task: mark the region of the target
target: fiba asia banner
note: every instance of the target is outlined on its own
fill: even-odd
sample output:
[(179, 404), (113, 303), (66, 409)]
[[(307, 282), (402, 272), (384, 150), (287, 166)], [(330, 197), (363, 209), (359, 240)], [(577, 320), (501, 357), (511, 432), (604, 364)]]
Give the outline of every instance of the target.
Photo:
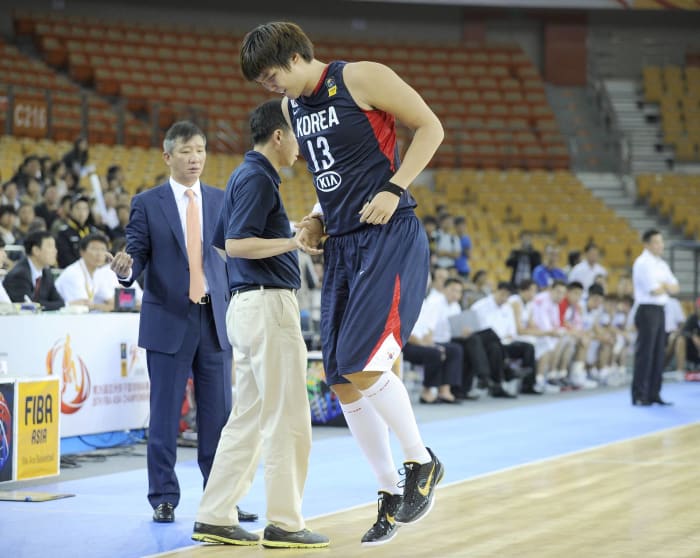
[(21, 380), (16, 383), (17, 398), (16, 405), (17, 412), (16, 423), (16, 480), (21, 480), (55, 475), (59, 475), (60, 451), (60, 439), (59, 432), (60, 412), (58, 407), (60, 383), (58, 378)]
[(145, 351), (137, 346), (138, 314), (97, 314), (75, 315), (49, 313), (37, 315), (0, 316), (5, 344), (8, 349), (8, 367), (10, 376), (17, 378), (37, 378), (54, 377), (60, 379), (60, 392), (52, 412), (60, 414), (60, 437), (66, 437), (123, 430), (146, 428), (149, 411), (149, 387)]

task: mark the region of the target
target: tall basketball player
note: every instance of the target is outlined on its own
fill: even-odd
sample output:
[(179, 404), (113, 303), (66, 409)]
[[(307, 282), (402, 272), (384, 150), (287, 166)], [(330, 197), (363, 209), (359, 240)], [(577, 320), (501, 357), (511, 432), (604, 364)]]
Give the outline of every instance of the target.
[[(295, 23), (276, 22), (258, 26), (244, 37), (240, 57), (244, 77), (284, 96), (281, 105), (290, 122), (315, 184), (322, 213), (312, 213), (304, 221), (308, 246), (317, 246), (324, 232), (330, 236), (324, 244), (324, 274), (321, 315), (322, 349), (327, 381), (339, 398), (351, 432), (375, 472), (379, 486), (379, 512), (375, 524), (361, 537), (364, 545), (382, 544), (395, 536), (398, 524), (416, 522), (427, 514), (433, 505), (434, 489), (445, 473), (441, 463), (423, 443), (405, 386), (391, 370), (417, 319), (428, 282), (429, 252), (426, 234), (414, 212), (416, 204), (407, 187), (426, 166), (444, 137), (441, 123), (417, 92), (386, 66), (372, 62), (321, 62), (315, 58), (312, 42)], [(397, 436), (404, 454), (406, 475), (403, 493), (398, 487), (400, 480), (390, 449), (389, 429)], [(396, 140), (395, 118), (415, 131), (400, 167)]]

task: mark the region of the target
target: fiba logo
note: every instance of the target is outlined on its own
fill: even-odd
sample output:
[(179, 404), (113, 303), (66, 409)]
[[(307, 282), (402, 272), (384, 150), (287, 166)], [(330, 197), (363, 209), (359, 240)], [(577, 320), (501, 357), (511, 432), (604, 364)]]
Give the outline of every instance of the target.
[(0, 392), (0, 470), (4, 467), (5, 463), (11, 458), (10, 451), (12, 436), (11, 415), (10, 410), (4, 395)]
[(65, 414), (73, 414), (81, 408), (89, 396), (91, 389), (91, 382), (88, 370), (83, 360), (77, 355), (77, 366), (72, 354), (72, 349), (70, 345), (70, 335), (66, 335), (65, 341), (60, 340), (55, 342), (53, 346), (49, 351), (46, 358), (47, 373), (51, 376), (60, 371), (62, 376), (61, 389), (61, 412)]

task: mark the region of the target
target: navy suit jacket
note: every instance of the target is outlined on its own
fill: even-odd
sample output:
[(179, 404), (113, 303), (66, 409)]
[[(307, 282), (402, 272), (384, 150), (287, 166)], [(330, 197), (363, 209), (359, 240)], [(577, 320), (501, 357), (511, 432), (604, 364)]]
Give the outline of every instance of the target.
[[(127, 287), (144, 271), (144, 292), (140, 317), (139, 346), (146, 349), (171, 354), (176, 353), (182, 345), (186, 329), (190, 304), (189, 295), (189, 266), (184, 235), (174, 195), (168, 182), (136, 195), (132, 202), (129, 222), (126, 228), (127, 252), (133, 259), (131, 281), (119, 281)], [(211, 244), (224, 200), (224, 191), (202, 184), (203, 244), (203, 266), (209, 288), (219, 345), (226, 351), (231, 350), (226, 331), (225, 315), (230, 296), (225, 262)]]

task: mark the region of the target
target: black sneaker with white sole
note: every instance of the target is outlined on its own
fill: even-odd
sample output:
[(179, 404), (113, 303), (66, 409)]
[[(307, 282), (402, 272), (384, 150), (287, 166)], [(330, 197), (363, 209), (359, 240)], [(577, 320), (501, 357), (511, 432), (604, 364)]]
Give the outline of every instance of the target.
[(191, 538), (196, 541), (208, 543), (216, 543), (241, 546), (251, 546), (258, 545), (260, 540), (258, 535), (247, 531), (238, 525), (226, 526), (220, 526), (197, 522), (194, 525), (194, 530)]
[(394, 538), (397, 533), (398, 527), (395, 521), (395, 516), (402, 502), (402, 495), (398, 494), (391, 494), (385, 491), (379, 491), (378, 506), (378, 514), (376, 522), (363, 536), (361, 542), (363, 546), (372, 546), (384, 544)]
[(328, 537), (318, 534), (306, 529), (293, 532), (287, 531), (279, 527), (270, 524), (265, 527), (262, 543), (262, 547), (273, 548), (321, 548), (326, 547), (330, 544)]
[(416, 522), (426, 516), (432, 508), (434, 501), (434, 493), (436, 485), (441, 481), (444, 475), (444, 467), (431, 450), (426, 448), (431, 457), (431, 462), (423, 464), (413, 461), (404, 462), (405, 478), (403, 500), (395, 516), (396, 523), (403, 524)]

